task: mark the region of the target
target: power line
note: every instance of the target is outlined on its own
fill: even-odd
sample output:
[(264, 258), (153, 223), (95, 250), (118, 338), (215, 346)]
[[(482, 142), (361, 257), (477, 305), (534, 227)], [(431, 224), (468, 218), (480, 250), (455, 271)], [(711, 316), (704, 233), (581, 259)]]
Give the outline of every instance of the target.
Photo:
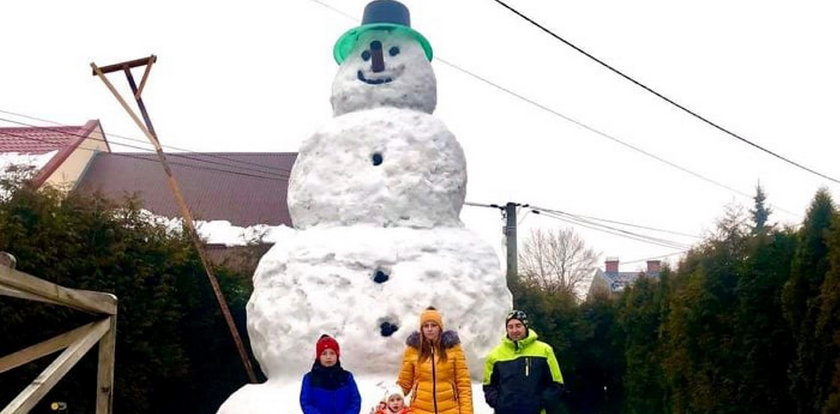
[[(668, 160), (622, 140), (614, 136), (595, 128), (546, 106), (536, 101), (498, 84), (492, 81), (458, 66), (446, 61), (442, 58), (438, 57), (437, 59), (448, 66), (521, 100), (553, 115), (565, 120), (586, 130), (646, 156), (702, 180), (747, 198), (752, 199), (752, 195), (688, 169)], [(770, 205), (778, 210), (789, 214), (795, 217), (799, 217), (799, 215), (789, 210), (777, 205)]]
[[(197, 162), (245, 170), (261, 174), (272, 174), (272, 173), (260, 170), (233, 165), (188, 155), (190, 153), (167, 153), (168, 157), (188, 159)], [(87, 136), (50, 127), (38, 126), (33, 125), (0, 117), (0, 121), (2, 121), (50, 131), (76, 137), (90, 139), (94, 141), (108, 142), (106, 139)], [(118, 145), (146, 152), (154, 152), (148, 148), (122, 143), (116, 145)], [(9, 136), (15, 136), (21, 138), (34, 140), (44, 142), (46, 141), (20, 135), (5, 133)], [(288, 175), (279, 174), (274, 175), (277, 179), (288, 179)], [(214, 170), (232, 172), (232, 171), (216, 169)], [(260, 175), (258, 176), (264, 178), (270, 178)], [(88, 148), (81, 148), (87, 150), (92, 150)], [(111, 154), (121, 154), (112, 152)], [(208, 169), (214, 169), (209, 166)], [(190, 165), (188, 164), (179, 164), (182, 165)], [(258, 175), (251, 175), (257, 177)]]
[(627, 75), (568, 41), (553, 32), (524, 14), (500, 0), (493, 0), (507, 9), (541, 30), (570, 47), (606, 68), (647, 91), (707, 124), (724, 133), (740, 141), (787, 163), (813, 174), (838, 184), (840, 184), (840, 180), (834, 178), (814, 170), (764, 147), (741, 136), (695, 112), (667, 97)]
[[(225, 160), (244, 166), (253, 166), (258, 168), (247, 168), (253, 172), (269, 174), (290, 174), (291, 170), (246, 161), (211, 153), (201, 153), (206, 157)], [(2, 109), (0, 109), (0, 112), (11, 115), (61, 126), (67, 125), (54, 121)], [(107, 136), (121, 138), (125, 140), (140, 143), (148, 146), (152, 146), (147, 140), (129, 137), (109, 132)], [(49, 127), (38, 126), (22, 122), (0, 118), (0, 120), (20, 125), (45, 129), (49, 129)], [(187, 149), (169, 145), (162, 145), (163, 148), (190, 153), (197, 153), (198, 151)], [(150, 150), (150, 148), (140, 148), (131, 145), (118, 142), (112, 142), (113, 144), (130, 148), (145, 150)], [(221, 163), (214, 163), (222, 166), (242, 168), (237, 165)], [(203, 159), (193, 159), (200, 162), (213, 163), (213, 162)], [(167, 153), (167, 155), (172, 155), (178, 153)], [(59, 132), (75, 135), (64, 131)]]
[[(200, 166), (177, 162), (170, 162), (174, 165), (180, 165), (189, 168), (208, 170), (231, 174), (269, 180), (285, 180), (284, 178), (278, 177), (271, 177), (245, 173), (237, 171), (228, 170), (204, 166)], [(45, 140), (0, 130), (0, 135), (9, 136), (27, 140), (49, 143), (49, 142)], [(144, 161), (157, 163), (157, 160), (127, 153), (110, 153), (111, 155), (130, 158)], [(80, 145), (77, 149), (92, 152), (99, 152), (99, 149), (84, 147)], [(149, 150), (146, 152), (152, 154)]]
[(626, 230), (589, 220), (577, 215), (566, 213), (561, 213), (554, 211), (547, 211), (535, 209), (535, 212), (544, 215), (554, 216), (566, 220), (570, 220), (577, 223), (584, 223), (596, 227), (606, 229), (612, 232), (616, 232), (637, 238), (641, 238), (655, 242), (667, 244), (684, 248), (688, 248), (690, 246), (683, 243), (661, 238), (651, 236)]
[[(529, 204), (524, 204), (520, 207), (528, 208), (538, 214), (547, 212), (584, 220), (592, 220), (642, 229), (698, 239), (703, 240), (702, 236), (665, 229), (620, 221), (566, 212), (561, 210), (541, 207)], [(467, 206), (500, 209), (505, 207), (495, 204), (490, 204), (470, 202), (463, 203)]]
[[(725, 189), (748, 199), (752, 199), (752, 195), (688, 169), (657, 155), (635, 146), (616, 137), (586, 124), (551, 108), (488, 79), (437, 56), (436, 60), (443, 64), (512, 96), (575, 125), (593, 133), (676, 169), (714, 185)], [(319, 0), (309, 0), (352, 20), (356, 20), (352, 16), (338, 9)], [(777, 210), (798, 218), (800, 215), (777, 205), (771, 204)]]
[(703, 239), (703, 237), (697, 235), (652, 227), (619, 221), (571, 213), (569, 213), (555, 209), (549, 209), (536, 206), (530, 206), (534, 209), (552, 212), (560, 214), (567, 215), (589, 219), (637, 228), (671, 234), (699, 239)]
[(577, 220), (573, 218), (563, 216), (552, 213), (541, 213), (540, 215), (556, 219), (571, 224), (614, 235), (645, 243), (651, 244), (674, 249), (687, 249), (689, 246), (679, 243), (663, 239), (655, 238), (601, 224), (590, 222)]
[(660, 259), (674, 256), (684, 254), (691, 250), (683, 250), (685, 251), (680, 251), (668, 254), (656, 256), (652, 256), (647, 258), (630, 260), (630, 261), (621, 262), (621, 264), (629, 264), (640, 263), (656, 259)]
[[(530, 209), (534, 213), (569, 223), (575, 225), (638, 241), (663, 247), (686, 250), (690, 247), (686, 244), (633, 232), (604, 224), (594, 222), (585, 216), (579, 216), (553, 209), (545, 209), (527, 204), (523, 204), (519, 207)], [(498, 209), (504, 211), (504, 206), (496, 204), (492, 204), (469, 202), (464, 202), (467, 206)], [(677, 233), (669, 230), (659, 229), (627, 223), (622, 224), (659, 231), (673, 233)], [(591, 219), (612, 222), (616, 222), (611, 220), (601, 219), (592, 217)], [(691, 235), (686, 235), (692, 237), (698, 237)]]

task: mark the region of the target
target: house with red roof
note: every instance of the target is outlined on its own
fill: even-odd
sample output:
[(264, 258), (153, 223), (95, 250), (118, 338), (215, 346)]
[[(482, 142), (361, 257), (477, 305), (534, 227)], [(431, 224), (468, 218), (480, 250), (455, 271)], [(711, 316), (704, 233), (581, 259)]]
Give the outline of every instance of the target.
[[(39, 187), (49, 185), (73, 191), (92, 193), (96, 192), (115, 200), (136, 196), (141, 202), (143, 209), (167, 218), (180, 218), (180, 212), (168, 184), (166, 175), (155, 153), (144, 152), (126, 153), (112, 152), (99, 121), (90, 121), (82, 126), (0, 128), (0, 175), (4, 169), (4, 164), (23, 163), (36, 167), (35, 184)], [(297, 153), (223, 153), (171, 152), (165, 156), (195, 219), (204, 222), (227, 221), (233, 229), (266, 226), (292, 225), (286, 202), (288, 179)], [(211, 233), (207, 246), (208, 252), (214, 261), (244, 258), (240, 266), (249, 269), (269, 246), (244, 246), (215, 241)]]
[[(113, 153), (98, 120), (92, 120), (81, 126), (35, 127), (0, 128), (0, 155), (7, 165), (20, 161), (36, 168), (35, 184), (39, 187), (46, 185), (89, 193), (98, 192), (112, 199), (136, 196), (142, 200), (144, 208), (160, 216), (179, 217), (180, 213), (167, 182), (167, 178), (155, 153)], [(202, 221), (225, 220), (236, 226), (245, 227), (261, 224), (276, 226), (281, 224), (291, 226), (291, 221), (286, 203), (286, 193), (289, 175), (297, 153), (176, 153), (166, 154), (170, 167), (195, 218)]]
[(34, 127), (18, 127), (0, 128), (0, 171), (12, 165), (27, 164), (37, 169), (33, 181), (38, 188), (47, 185), (72, 190), (85, 172), (96, 154), (111, 151), (99, 121), (92, 120), (80, 126)]

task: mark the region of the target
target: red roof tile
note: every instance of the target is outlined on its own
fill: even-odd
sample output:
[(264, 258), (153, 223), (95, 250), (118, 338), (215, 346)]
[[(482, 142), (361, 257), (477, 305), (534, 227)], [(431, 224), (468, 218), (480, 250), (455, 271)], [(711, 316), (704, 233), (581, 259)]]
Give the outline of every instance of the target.
[[(10, 127), (0, 128), (0, 153), (42, 154), (58, 150), (57, 154), (40, 170), (34, 179), (33, 184), (39, 188), (49, 177), (77, 148), (99, 124), (99, 120), (92, 120), (81, 126), (17, 127)], [(106, 139), (105, 144), (109, 146)]]
[(74, 143), (78, 140), (87, 135), (90, 131), (89, 125), (81, 126), (32, 127), (8, 127), (0, 128), (0, 153), (5, 152), (12, 152), (30, 154), (40, 154), (62, 149)]

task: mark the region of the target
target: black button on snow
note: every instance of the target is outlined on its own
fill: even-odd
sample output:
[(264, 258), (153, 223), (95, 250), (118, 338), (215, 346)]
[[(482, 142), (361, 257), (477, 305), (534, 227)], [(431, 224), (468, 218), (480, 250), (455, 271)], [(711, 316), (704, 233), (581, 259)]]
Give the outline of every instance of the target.
[(379, 153), (374, 153), (372, 156), (372, 162), (374, 166), (378, 166), (378, 165), (382, 164), (383, 160), (383, 156)]
[(383, 283), (389, 280), (389, 275), (381, 270), (377, 270), (374, 274), (373, 280), (377, 283)]
[(389, 322), (383, 322), (380, 326), (380, 331), (382, 336), (387, 337), (391, 336), (392, 334), (396, 332), (399, 328), (398, 326)]

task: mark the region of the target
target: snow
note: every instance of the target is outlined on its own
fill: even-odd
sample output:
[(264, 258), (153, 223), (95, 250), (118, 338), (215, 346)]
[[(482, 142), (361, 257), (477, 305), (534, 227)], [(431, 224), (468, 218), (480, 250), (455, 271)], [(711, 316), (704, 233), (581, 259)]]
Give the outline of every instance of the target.
[[(302, 376), (295, 381), (288, 381), (270, 380), (262, 384), (252, 384), (246, 385), (236, 392), (219, 410), (218, 414), (249, 413), (299, 413), (300, 380)], [(393, 378), (397, 378), (395, 372), (394, 377), (358, 376), (353, 367), (344, 367), (354, 374), (362, 399), (361, 414), (368, 414), (371, 408), (376, 405), (385, 393), (387, 387), (393, 388)], [(481, 383), (473, 383), (473, 402), (475, 414), (492, 414), (493, 410), (485, 404)]]
[(10, 152), (0, 153), (0, 173), (4, 173), (10, 166), (30, 166), (36, 170), (41, 169), (45, 165), (57, 154), (58, 150), (54, 150), (46, 153), (36, 154)]
[[(229, 247), (236, 246), (243, 246), (259, 242), (266, 243), (273, 243), (284, 238), (286, 233), (292, 230), (284, 225), (272, 226), (265, 224), (259, 224), (247, 227), (241, 227), (233, 225), (228, 221), (224, 220), (205, 221), (197, 220), (194, 224), (198, 233), (202, 240), (209, 244), (222, 244)], [(174, 218), (158, 215), (142, 208), (140, 212), (146, 221), (165, 226), (170, 232), (181, 233), (184, 221), (180, 218)]]
[[(385, 107), (352, 113), (338, 117), (304, 142), (292, 170), (288, 192), (288, 204), (291, 217), (296, 228), (304, 229), (317, 225), (350, 225), (358, 223), (376, 224), (387, 227), (396, 226), (427, 228), (438, 226), (460, 226), (459, 213), (464, 201), (466, 186), (466, 164), (461, 147), (442, 122), (430, 115), (417, 111)], [(376, 153), (381, 157), (381, 165), (374, 165), (373, 159)]]
[[(504, 331), (504, 318), (511, 305), (511, 296), (507, 289), (494, 251), (469, 230), (454, 227), (429, 229), (385, 228), (367, 225), (319, 227), (289, 233), (262, 258), (254, 278), (254, 291), (247, 307), (249, 336), (256, 357), (267, 377), (296, 377), (310, 368), (315, 341), (323, 332), (334, 336), (342, 346), (342, 360), (350, 366), (364, 366), (360, 373), (381, 375), (391, 372), (400, 365), (406, 337), (419, 327), (418, 315), (427, 306), (434, 306), (441, 311), (447, 329), (458, 330), (474, 380), (481, 380), (483, 358), (498, 342)], [(379, 332), (384, 321), (399, 326), (398, 330), (389, 337)], [(389, 276), (388, 280), (378, 284), (374, 279), (378, 270)]]
[[(57, 154), (58, 150), (54, 150), (46, 153), (34, 154), (28, 153), (6, 152), (0, 152), (0, 177), (9, 173), (10, 168), (30, 169), (36, 172), (42, 168)], [(6, 199), (9, 195), (8, 189), (0, 188), (0, 200)]]
[[(223, 414), (300, 413), (299, 397), (301, 377), (312, 368), (315, 341), (326, 332), (341, 343), (341, 364), (353, 373), (363, 398), (362, 412), (367, 412), (395, 382), (408, 335), (419, 329), (419, 313), (429, 305), (441, 311), (446, 329), (458, 331), (474, 385), (475, 413), (492, 413), (483, 402), (480, 384), (485, 357), (504, 334), (504, 319), (513, 302), (494, 250), (462, 225), (459, 216), (464, 201), (467, 177), (463, 149), (444, 124), (431, 115), (436, 105), (436, 83), (434, 73), (419, 44), (398, 32), (374, 31), (362, 35), (358, 46), (340, 67), (333, 83), (331, 100), (336, 117), (303, 143), (289, 179), (288, 206), (295, 229), (283, 229), (274, 246), (262, 257), (253, 279), (254, 289), (247, 306), (247, 326), (253, 352), (268, 380), (265, 384), (246, 385), (231, 396), (218, 411)], [(375, 73), (361, 55), (374, 40), (381, 42), (386, 68)]]
[[(432, 67), (420, 45), (406, 35), (382, 31), (371, 31), (361, 35), (357, 47), (347, 58), (341, 66), (333, 82), (331, 102), (336, 116), (355, 111), (384, 106), (413, 109), (431, 114), (436, 106), (436, 80)], [(385, 71), (377, 73), (372, 73), (370, 62), (362, 59), (361, 55), (364, 50), (369, 49), (369, 45), (374, 39), (382, 42), (383, 57), (385, 61)], [(370, 85), (359, 80), (359, 73), (366, 79), (384, 79), (391, 78), (390, 82), (377, 85)], [(393, 47), (399, 48), (399, 54), (391, 57), (389, 51)]]

